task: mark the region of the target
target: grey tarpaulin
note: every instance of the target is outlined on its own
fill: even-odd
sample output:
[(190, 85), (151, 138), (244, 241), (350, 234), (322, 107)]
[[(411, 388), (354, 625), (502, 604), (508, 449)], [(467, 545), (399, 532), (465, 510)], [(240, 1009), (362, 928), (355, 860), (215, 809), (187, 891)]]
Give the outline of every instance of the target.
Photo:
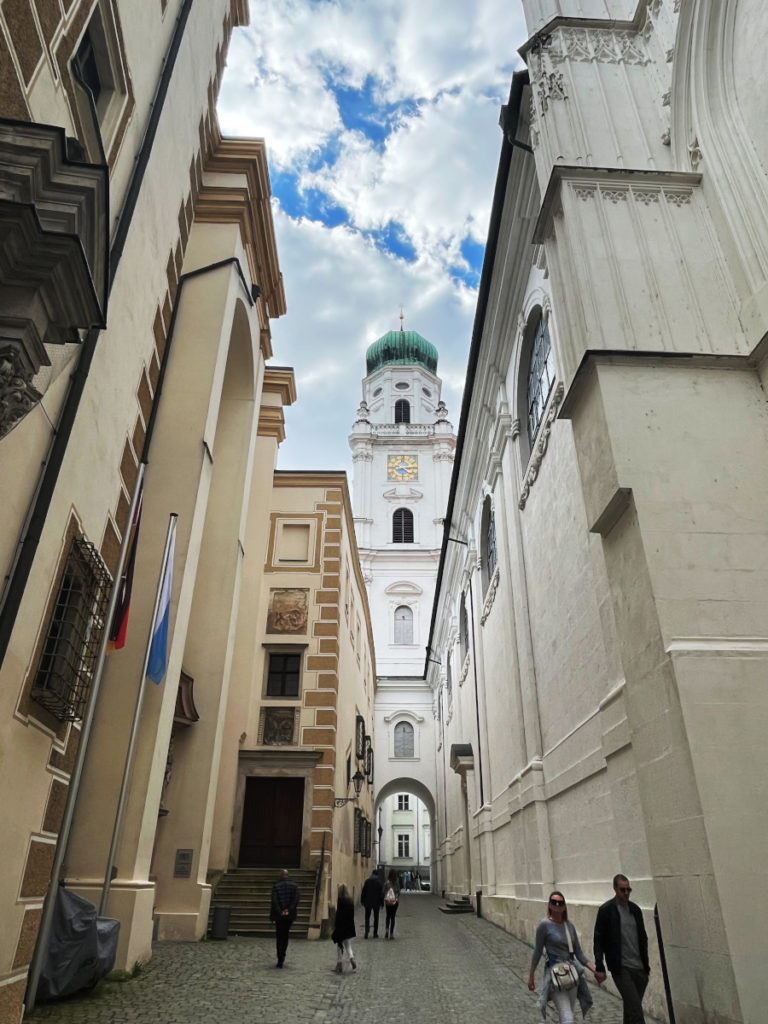
[(38, 1001), (48, 1001), (64, 997), (93, 986), (113, 969), (117, 948), (120, 923), (116, 920), (98, 917), (94, 905), (60, 885), (57, 890), (52, 929), (39, 983)]

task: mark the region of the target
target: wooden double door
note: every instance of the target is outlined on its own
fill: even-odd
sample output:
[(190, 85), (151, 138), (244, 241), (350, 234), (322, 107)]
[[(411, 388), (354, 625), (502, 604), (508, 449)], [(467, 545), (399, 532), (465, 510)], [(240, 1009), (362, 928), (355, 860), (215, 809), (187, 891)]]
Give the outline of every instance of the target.
[(300, 867), (305, 779), (296, 778), (247, 777), (245, 791), (240, 847), (238, 862), (238, 867), (278, 866), (283, 867)]

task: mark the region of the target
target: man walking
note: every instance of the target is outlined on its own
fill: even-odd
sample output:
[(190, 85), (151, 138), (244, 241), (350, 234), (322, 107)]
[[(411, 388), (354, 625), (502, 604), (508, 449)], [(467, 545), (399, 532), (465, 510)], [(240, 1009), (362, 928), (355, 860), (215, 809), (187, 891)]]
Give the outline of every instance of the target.
[(364, 939), (369, 937), (370, 918), (373, 911), (373, 938), (378, 938), (378, 928), (380, 908), (383, 900), (383, 888), (381, 880), (374, 869), (363, 885), (361, 893), (361, 903), (365, 909), (365, 922)]
[(282, 869), (280, 880), (272, 887), (271, 900), (270, 919), (275, 925), (276, 938), (277, 968), (283, 968), (288, 943), (290, 927), (295, 919), (299, 900), (299, 888), (289, 877), (288, 869)]
[(648, 983), (650, 970), (648, 956), (648, 940), (640, 908), (629, 899), (632, 889), (626, 875), (618, 874), (613, 879), (614, 897), (599, 908), (594, 929), (594, 957), (596, 968), (595, 977), (599, 984), (606, 980), (606, 965), (623, 1000), (623, 1024), (644, 1024), (642, 998)]

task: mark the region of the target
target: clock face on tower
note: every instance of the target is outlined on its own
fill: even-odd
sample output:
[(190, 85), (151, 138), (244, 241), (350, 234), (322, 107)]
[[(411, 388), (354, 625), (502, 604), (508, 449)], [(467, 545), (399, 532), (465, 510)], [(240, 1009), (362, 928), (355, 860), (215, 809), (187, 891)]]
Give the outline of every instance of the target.
[(418, 466), (417, 457), (410, 455), (389, 455), (387, 461), (387, 473), (388, 479), (405, 481), (415, 479), (418, 474)]

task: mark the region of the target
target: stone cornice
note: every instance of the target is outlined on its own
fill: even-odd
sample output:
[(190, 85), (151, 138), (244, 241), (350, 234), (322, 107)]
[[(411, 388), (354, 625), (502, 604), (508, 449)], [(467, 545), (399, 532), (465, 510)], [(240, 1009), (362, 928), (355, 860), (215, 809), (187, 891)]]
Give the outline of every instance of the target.
[(203, 183), (195, 210), (195, 219), (205, 223), (235, 223), (239, 225), (253, 281), (259, 286), (270, 317), (274, 318), (285, 314), (286, 307), (282, 276), (280, 271), (270, 202), (271, 192), (264, 139), (223, 139), (214, 125), (211, 154), (205, 161), (205, 171), (246, 176), (247, 187), (214, 187)]
[(266, 367), (262, 390), (267, 393), (279, 395), (283, 408), (292, 405), (296, 400), (295, 374), (293, 368), (287, 367)]
[(284, 417), (282, 407), (272, 406), (261, 406), (259, 413), (258, 426), (257, 432), (259, 437), (274, 437), (278, 444), (285, 440)]
[(555, 165), (552, 170), (533, 235), (533, 243), (538, 244), (545, 242), (550, 235), (553, 218), (561, 209), (562, 182), (582, 183), (584, 188), (605, 189), (612, 190), (616, 184), (628, 189), (640, 189), (644, 195), (653, 190), (667, 190), (674, 195), (684, 195), (700, 185), (703, 176), (699, 173), (601, 167), (584, 167), (576, 165)]

